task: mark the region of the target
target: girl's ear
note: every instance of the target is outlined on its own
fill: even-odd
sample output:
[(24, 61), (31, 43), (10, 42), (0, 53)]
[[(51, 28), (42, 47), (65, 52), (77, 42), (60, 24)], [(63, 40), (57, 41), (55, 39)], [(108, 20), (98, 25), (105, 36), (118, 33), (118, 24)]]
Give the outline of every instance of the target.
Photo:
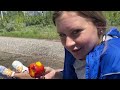
[(104, 34), (106, 30), (106, 26), (101, 24), (98, 24), (96, 25), (98, 32), (99, 35), (103, 35)]
[(103, 35), (104, 33), (104, 29), (100, 28), (102, 29), (98, 28), (98, 35)]

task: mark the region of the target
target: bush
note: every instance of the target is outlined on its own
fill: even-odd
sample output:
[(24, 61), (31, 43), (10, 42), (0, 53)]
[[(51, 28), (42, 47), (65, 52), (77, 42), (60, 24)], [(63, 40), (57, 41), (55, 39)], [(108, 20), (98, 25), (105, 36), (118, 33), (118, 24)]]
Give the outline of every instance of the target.
[(37, 25), (42, 23), (42, 17), (38, 16), (28, 16), (30, 17), (26, 16), (25, 19), (26, 26), (35, 25)]
[(107, 20), (109, 26), (119, 26), (120, 24), (120, 11), (105, 11), (104, 14), (106, 16)]
[(11, 22), (6, 24), (6, 28), (5, 26), (6, 31), (10, 32), (11, 31), (19, 31), (26, 26), (25, 25), (24, 23), (18, 23), (20, 24), (13, 22), (15, 21), (11, 21)]

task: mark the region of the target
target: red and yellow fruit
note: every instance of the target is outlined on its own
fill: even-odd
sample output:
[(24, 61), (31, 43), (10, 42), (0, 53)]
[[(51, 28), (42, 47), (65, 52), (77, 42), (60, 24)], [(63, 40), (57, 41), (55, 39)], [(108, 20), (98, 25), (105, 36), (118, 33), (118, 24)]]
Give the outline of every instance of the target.
[(44, 70), (44, 66), (41, 62), (37, 61), (39, 62), (31, 63), (28, 67), (30, 76), (34, 78), (38, 78), (43, 75), (44, 75), (45, 69)]

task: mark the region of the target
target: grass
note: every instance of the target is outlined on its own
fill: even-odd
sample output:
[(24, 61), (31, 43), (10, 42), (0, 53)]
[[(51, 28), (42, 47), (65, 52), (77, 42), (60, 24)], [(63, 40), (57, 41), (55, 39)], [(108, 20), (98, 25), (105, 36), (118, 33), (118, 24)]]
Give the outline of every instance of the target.
[(44, 39), (51, 39), (49, 40), (54, 39), (59, 39), (59, 37), (56, 30), (55, 26), (51, 25), (43, 27), (44, 26), (37, 25), (33, 25), (35, 26), (30, 26), (23, 28), (22, 29), (18, 31), (14, 31), (8, 32), (4, 30), (1, 30), (0, 35), (1, 36), (15, 37), (28, 38)]

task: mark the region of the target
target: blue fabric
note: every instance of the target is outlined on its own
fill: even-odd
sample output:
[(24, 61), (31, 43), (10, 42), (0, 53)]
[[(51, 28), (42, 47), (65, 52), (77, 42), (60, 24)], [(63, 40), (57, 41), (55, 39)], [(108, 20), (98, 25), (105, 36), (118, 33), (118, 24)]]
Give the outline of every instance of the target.
[(63, 79), (77, 79), (77, 77), (74, 69), (73, 64), (75, 60), (75, 59), (71, 53), (66, 49), (65, 50), (65, 57), (64, 66), (63, 75)]
[[(107, 43), (107, 48), (105, 52), (101, 57), (101, 76), (100, 74), (101, 78), (106, 78), (107, 76), (105, 74), (111, 74), (114, 79), (113, 75), (114, 76), (112, 73), (116, 74), (117, 72), (118, 74), (120, 79), (120, 77), (119, 73), (120, 75), (120, 38), (116, 38), (109, 40)], [(110, 75), (108, 77), (112, 77)]]
[[(101, 44), (97, 46), (87, 55), (86, 60), (86, 79), (105, 79), (120, 78), (120, 74), (117, 72), (120, 72), (120, 38), (114, 38), (110, 40), (109, 40), (106, 42), (102, 42)], [(73, 66), (75, 59), (70, 52), (65, 49), (65, 60), (64, 65), (63, 78), (66, 79), (77, 79), (77, 77)], [(108, 31), (107, 35), (120, 37), (120, 32), (116, 29), (118, 28), (111, 28), (109, 32)], [(109, 74), (111, 73), (116, 73), (118, 74), (107, 75), (105, 74)]]
[(102, 77), (102, 79), (120, 79), (120, 74), (114, 74), (110, 75)]
[(86, 60), (86, 79), (97, 79), (98, 75), (99, 71), (98, 73), (99, 70), (100, 58), (104, 47), (104, 43), (103, 43), (98, 46), (87, 55)]
[[(107, 41), (102, 43), (98, 46), (92, 51), (87, 55), (86, 63), (87, 62), (88, 62), (90, 63), (87, 63), (86, 68), (86, 79), (98, 79), (96, 78), (103, 79), (111, 79), (120, 78), (120, 72), (119, 74), (120, 70), (120, 38), (114, 38), (112, 39), (111, 39)], [(120, 37), (120, 32), (116, 29), (118, 28), (111, 28), (109, 32), (105, 35), (109, 35), (113, 37), (115, 36)], [(104, 54), (103, 52), (104, 49)], [(114, 73), (116, 74), (113, 74)]]
[(116, 36), (120, 38), (120, 33), (116, 27), (112, 27), (107, 34), (108, 35), (112, 36)]

